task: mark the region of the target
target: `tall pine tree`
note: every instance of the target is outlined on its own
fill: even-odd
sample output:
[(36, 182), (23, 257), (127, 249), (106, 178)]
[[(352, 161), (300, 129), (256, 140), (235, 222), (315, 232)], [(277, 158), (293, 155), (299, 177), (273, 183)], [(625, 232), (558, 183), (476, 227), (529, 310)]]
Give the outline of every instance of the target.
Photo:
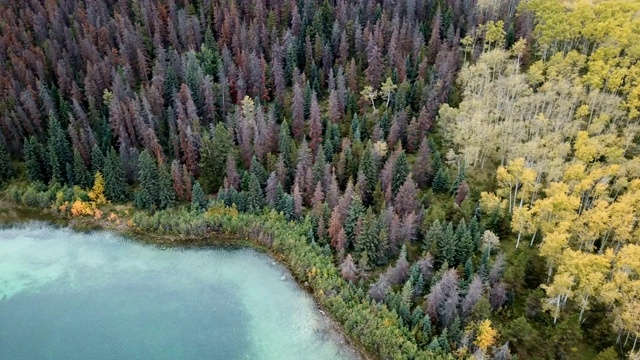
[(105, 195), (111, 202), (119, 203), (127, 201), (129, 198), (127, 186), (124, 169), (120, 157), (112, 146), (109, 151), (104, 163), (104, 169), (103, 169), (105, 184)]
[(0, 138), (0, 185), (8, 181), (13, 177), (15, 172), (7, 149), (4, 144), (4, 143)]
[(223, 182), (227, 158), (228, 154), (233, 151), (233, 141), (227, 129), (222, 123), (218, 123), (213, 131), (213, 134), (206, 134), (202, 139), (202, 145), (200, 149), (200, 179), (201, 184), (206, 191), (211, 192), (219, 189)]
[(154, 210), (158, 202), (159, 186), (159, 181), (158, 171), (155, 160), (153, 158), (145, 148), (140, 154), (138, 161), (138, 176), (139, 188), (136, 192), (135, 197), (135, 204), (137, 208), (146, 209), (150, 211)]
[(63, 129), (59, 121), (51, 111), (49, 118), (48, 140), (47, 147), (49, 158), (49, 163), (51, 167), (51, 180), (55, 182), (64, 183), (68, 183), (73, 178), (72, 170), (73, 166), (72, 159), (71, 147), (67, 138), (66, 133)]

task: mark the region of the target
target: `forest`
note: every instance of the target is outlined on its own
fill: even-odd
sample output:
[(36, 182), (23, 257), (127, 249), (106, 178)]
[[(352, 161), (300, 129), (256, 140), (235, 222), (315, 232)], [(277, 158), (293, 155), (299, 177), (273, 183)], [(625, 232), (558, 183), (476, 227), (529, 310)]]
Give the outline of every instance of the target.
[(0, 183), (6, 201), (52, 211), (62, 216), (124, 221), (132, 229), (181, 236), (206, 236), (217, 231), (253, 239), (280, 252), (298, 279), (309, 283), (316, 299), (370, 355), (382, 359), (640, 359), (640, 117), (640, 3), (636, 0), (167, 0), (27, 0), (0, 4)]

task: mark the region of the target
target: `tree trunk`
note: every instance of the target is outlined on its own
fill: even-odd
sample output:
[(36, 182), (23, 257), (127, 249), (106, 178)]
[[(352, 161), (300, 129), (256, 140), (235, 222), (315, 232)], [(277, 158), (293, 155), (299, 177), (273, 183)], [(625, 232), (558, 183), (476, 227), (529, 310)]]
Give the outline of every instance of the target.
[(530, 247), (533, 246), (535, 238), (537, 233), (537, 228), (533, 235), (530, 243)]
[(588, 303), (588, 299), (589, 295), (588, 294), (583, 298), (579, 319), (579, 324), (582, 324), (583, 322), (583, 315), (585, 310)]

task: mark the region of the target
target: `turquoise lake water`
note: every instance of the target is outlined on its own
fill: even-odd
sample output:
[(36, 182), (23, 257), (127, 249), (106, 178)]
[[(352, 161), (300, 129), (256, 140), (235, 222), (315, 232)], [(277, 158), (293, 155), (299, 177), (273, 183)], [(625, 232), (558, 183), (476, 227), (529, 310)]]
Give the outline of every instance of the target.
[(140, 243), (106, 232), (83, 234), (38, 223), (28, 224), (0, 230), (0, 359), (279, 359), (347, 359), (353, 357), (352, 351), (341, 344), (339, 338), (320, 314), (310, 296), (297, 286), (286, 269), (264, 254), (248, 249), (165, 249)]

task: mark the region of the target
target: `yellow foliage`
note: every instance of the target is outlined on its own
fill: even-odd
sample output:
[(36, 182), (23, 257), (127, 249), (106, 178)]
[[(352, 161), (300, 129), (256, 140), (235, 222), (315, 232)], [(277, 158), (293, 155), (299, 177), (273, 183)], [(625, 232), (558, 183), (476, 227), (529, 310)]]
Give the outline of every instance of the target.
[(480, 325), (478, 331), (478, 335), (474, 343), (481, 349), (485, 350), (496, 342), (497, 331), (491, 327), (491, 322), (489, 319), (485, 319)]
[(493, 193), (485, 192), (481, 192), (480, 205), (486, 213), (490, 213), (494, 211), (498, 211), (502, 212), (506, 206), (506, 203)]
[(76, 200), (72, 205), (71, 210), (71, 214), (74, 216), (90, 216), (94, 214), (94, 210), (92, 205), (89, 203), (80, 200)]
[(105, 185), (103, 176), (102, 176), (101, 172), (96, 172), (95, 177), (94, 185), (92, 189), (88, 194), (90, 199), (94, 202), (96, 206), (99, 206), (107, 203), (107, 200), (104, 194), (104, 189)]
[(211, 205), (208, 209), (206, 213), (207, 216), (215, 218), (215, 217), (228, 216), (234, 218), (238, 216), (238, 211), (235, 205), (231, 207), (225, 206), (224, 203), (216, 202)]

